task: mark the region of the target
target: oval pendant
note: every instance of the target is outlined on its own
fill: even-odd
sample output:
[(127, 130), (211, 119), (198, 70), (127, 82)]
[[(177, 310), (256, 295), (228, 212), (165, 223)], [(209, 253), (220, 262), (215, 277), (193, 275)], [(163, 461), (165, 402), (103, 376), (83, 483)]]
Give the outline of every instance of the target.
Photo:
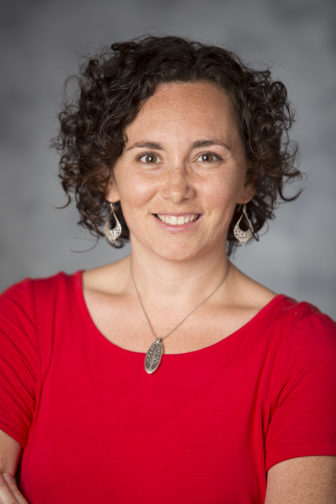
[(160, 364), (163, 353), (163, 346), (161, 342), (161, 339), (158, 338), (154, 343), (152, 343), (146, 354), (145, 361), (145, 370), (148, 374), (152, 374), (156, 371)]

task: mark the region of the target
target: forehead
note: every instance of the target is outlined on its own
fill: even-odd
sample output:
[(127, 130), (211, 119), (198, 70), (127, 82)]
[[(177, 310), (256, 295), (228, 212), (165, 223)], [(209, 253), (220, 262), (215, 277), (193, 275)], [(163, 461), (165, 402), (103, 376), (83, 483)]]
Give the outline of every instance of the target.
[(235, 121), (235, 111), (230, 96), (215, 84), (205, 81), (181, 82), (163, 83), (158, 86), (153, 95), (146, 100), (133, 122), (126, 128), (127, 136), (139, 133), (143, 134), (144, 130), (159, 131), (175, 128), (176, 132), (185, 130), (185, 128), (196, 130), (203, 130), (199, 133), (205, 133), (209, 130), (218, 133), (222, 131), (233, 129)]
[(179, 100), (188, 101), (201, 100), (209, 103), (218, 102), (226, 103), (229, 98), (227, 93), (217, 85), (214, 83), (204, 80), (205, 81), (183, 82), (179, 81), (159, 84), (154, 93), (146, 102), (147, 106), (155, 106), (162, 105), (167, 102)]

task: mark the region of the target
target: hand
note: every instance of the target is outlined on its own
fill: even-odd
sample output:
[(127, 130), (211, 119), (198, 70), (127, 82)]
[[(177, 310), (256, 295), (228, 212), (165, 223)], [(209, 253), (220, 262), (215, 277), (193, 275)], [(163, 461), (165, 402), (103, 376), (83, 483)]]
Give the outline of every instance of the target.
[(27, 500), (26, 500), (18, 489), (14, 479), (11, 475), (6, 473), (2, 474), (0, 472), (0, 504), (28, 504)]

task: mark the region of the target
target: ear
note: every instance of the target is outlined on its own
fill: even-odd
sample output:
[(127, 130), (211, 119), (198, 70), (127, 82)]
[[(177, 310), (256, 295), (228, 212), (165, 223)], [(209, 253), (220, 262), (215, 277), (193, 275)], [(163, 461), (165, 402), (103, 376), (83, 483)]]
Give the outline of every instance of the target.
[(115, 203), (120, 200), (120, 198), (117, 186), (115, 181), (113, 177), (111, 177), (107, 187), (106, 190), (105, 194), (106, 200), (112, 203)]
[(254, 196), (256, 192), (255, 183), (255, 174), (250, 168), (248, 169), (245, 177), (245, 181), (241, 189), (237, 203), (242, 204), (246, 204), (250, 201), (251, 201)]
[(245, 182), (245, 183), (240, 192), (239, 198), (236, 203), (242, 204), (246, 204), (250, 201), (251, 201), (254, 196), (256, 192), (256, 191), (254, 183), (250, 181), (251, 182)]

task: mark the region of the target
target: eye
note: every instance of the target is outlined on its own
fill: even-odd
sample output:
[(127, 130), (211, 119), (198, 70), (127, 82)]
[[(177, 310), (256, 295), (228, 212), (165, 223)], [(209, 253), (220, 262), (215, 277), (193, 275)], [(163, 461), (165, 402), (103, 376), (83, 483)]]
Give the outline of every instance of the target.
[(204, 152), (198, 156), (197, 160), (199, 160), (202, 162), (212, 162), (217, 161), (222, 159), (221, 156), (218, 155), (212, 152)]
[(137, 159), (143, 163), (148, 164), (154, 164), (159, 162), (159, 158), (158, 158), (157, 154), (150, 152), (148, 153), (142, 154), (142, 155), (137, 158)]

